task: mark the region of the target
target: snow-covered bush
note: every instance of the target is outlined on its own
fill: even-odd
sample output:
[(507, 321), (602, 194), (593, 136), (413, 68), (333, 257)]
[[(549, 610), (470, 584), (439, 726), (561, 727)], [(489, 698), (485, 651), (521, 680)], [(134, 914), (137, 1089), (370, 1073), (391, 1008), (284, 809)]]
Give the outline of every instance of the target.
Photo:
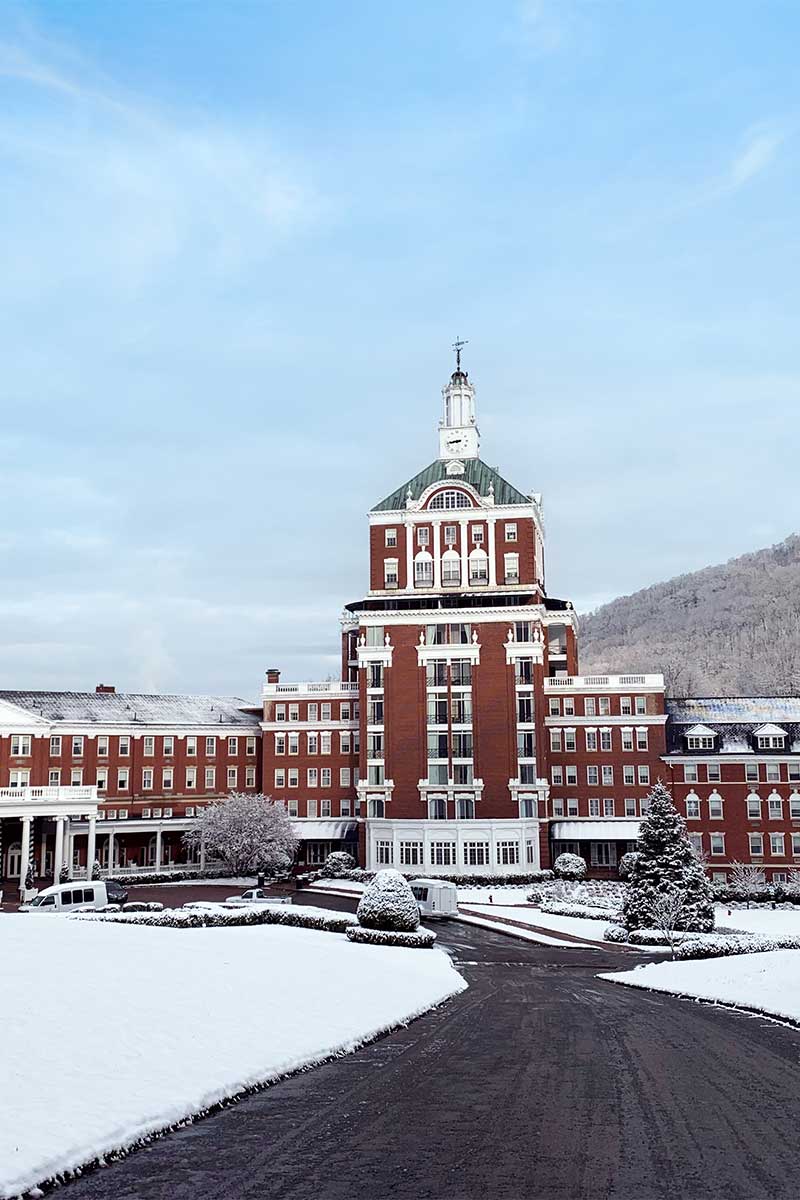
[(800, 950), (800, 936), (784, 936), (768, 937), (756, 935), (718, 935), (709, 937), (699, 938), (686, 937), (676, 948), (674, 956), (676, 960), (682, 960), (767, 952), (785, 949)]
[(162, 912), (165, 906), (159, 902), (131, 901), (122, 904), (122, 912)]
[(280, 925), (341, 933), (357, 922), (352, 914), (309, 909), (300, 906), (268, 905), (248, 908), (219, 906), (205, 909), (165, 909), (160, 912), (98, 912), (76, 914), (68, 919), (103, 921), (126, 924), (179, 929), (264, 925)]
[(635, 851), (629, 851), (620, 858), (618, 866), (618, 872), (620, 880), (627, 881), (630, 877), (631, 872), (640, 855)]
[(581, 881), (553, 880), (539, 884), (526, 897), (529, 902), (539, 905), (543, 903), (556, 902), (585, 905), (605, 908), (615, 913), (622, 905), (625, 894), (625, 885), (616, 880), (588, 880)]
[(609, 909), (602, 909), (584, 907), (579, 905), (553, 901), (541, 903), (540, 908), (542, 913), (587, 919), (600, 920), (608, 922), (610, 914)]
[(554, 862), (554, 870), (556, 877), (566, 880), (584, 880), (587, 873), (587, 863), (581, 856), (570, 853), (561, 853)]
[(353, 870), (356, 866), (355, 860), (349, 853), (342, 851), (337, 851), (329, 854), (326, 859), (321, 873), (323, 877), (332, 878), (345, 878), (349, 872)]
[(403, 946), (409, 948), (431, 948), (436, 940), (436, 933), (422, 928), (412, 931), (384, 930), (355, 925), (347, 928), (346, 933), (348, 939), (354, 942), (376, 945), (382, 945)]
[(69, 882), (70, 876), (70, 870), (67, 864), (65, 862), (60, 869), (59, 874), (58, 881), (61, 885)]
[(184, 834), (184, 842), (191, 851), (204, 846), (207, 853), (218, 859), (236, 875), (262, 874), (273, 877), (290, 869), (298, 843), (284, 804), (262, 794), (232, 792), (227, 796), (203, 807), (190, 830)]
[(652, 928), (658, 924), (655, 912), (666, 892), (681, 898), (681, 910), (672, 928), (696, 932), (710, 932), (714, 926), (714, 911), (711, 887), (688, 839), (685, 820), (678, 812), (667, 789), (659, 780), (649, 795), (649, 812), (640, 824), (638, 857), (632, 868), (623, 908), (623, 919), (627, 929)]
[(615, 943), (626, 943), (628, 940), (628, 931), (622, 926), (616, 924), (612, 924), (605, 929), (603, 935), (604, 940)]
[(408, 882), (399, 871), (389, 868), (378, 872), (366, 888), (360, 900), (357, 911), (358, 922), (365, 928), (414, 932), (418, 928), (420, 919), (419, 908)]

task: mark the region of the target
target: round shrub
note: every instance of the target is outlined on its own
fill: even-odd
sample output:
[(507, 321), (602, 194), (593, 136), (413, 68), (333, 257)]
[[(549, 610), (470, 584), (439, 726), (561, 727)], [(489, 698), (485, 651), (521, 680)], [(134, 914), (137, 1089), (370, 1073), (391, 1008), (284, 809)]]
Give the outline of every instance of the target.
[(355, 868), (356, 864), (355, 860), (349, 853), (342, 851), (337, 851), (329, 854), (326, 859), (322, 871), (322, 876), (330, 878), (338, 878), (345, 877), (347, 873)]
[(616, 924), (612, 924), (605, 929), (603, 935), (604, 940), (615, 943), (626, 943), (628, 940), (628, 931), (622, 926)]
[(630, 878), (631, 872), (639, 858), (639, 853), (635, 851), (624, 853), (619, 861), (618, 868), (619, 879), (627, 881)]
[(370, 929), (414, 932), (419, 927), (419, 908), (407, 881), (399, 871), (390, 868), (379, 871), (365, 889), (358, 906), (357, 915), (359, 923), (364, 927)]
[(554, 862), (554, 871), (557, 878), (571, 880), (584, 880), (587, 873), (587, 863), (581, 856), (570, 853), (561, 853)]

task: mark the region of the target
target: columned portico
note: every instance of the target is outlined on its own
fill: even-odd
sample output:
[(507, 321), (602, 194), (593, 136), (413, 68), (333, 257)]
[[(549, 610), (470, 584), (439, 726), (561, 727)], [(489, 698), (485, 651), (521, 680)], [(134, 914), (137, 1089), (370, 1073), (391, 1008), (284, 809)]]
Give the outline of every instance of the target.
[[(93, 824), (97, 814), (97, 790), (95, 786), (50, 786), (46, 787), (20, 787), (0, 788), (0, 822), (6, 826), (0, 844), (8, 844), (8, 828), (12, 829), (11, 840), (15, 841), (13, 830), (19, 829), (19, 860), (14, 859), (14, 872), (20, 888), (24, 887), (31, 859), (35, 855), (34, 840), (36, 818), (44, 818), (38, 823), (44, 826), (39, 854), (39, 875), (43, 874), (46, 865), (48, 829), (52, 838), (54, 829), (53, 875), (56, 880), (65, 861), (71, 870), (72, 842), (69, 827), (70, 818), (89, 818)], [(0, 858), (0, 876), (6, 863)]]

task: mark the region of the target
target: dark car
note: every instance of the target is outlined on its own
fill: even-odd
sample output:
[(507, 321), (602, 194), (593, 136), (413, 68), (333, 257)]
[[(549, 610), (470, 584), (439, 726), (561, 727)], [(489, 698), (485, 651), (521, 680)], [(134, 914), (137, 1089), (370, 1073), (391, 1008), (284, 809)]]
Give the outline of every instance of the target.
[(128, 898), (128, 893), (119, 883), (110, 879), (105, 881), (107, 894), (109, 903), (117, 903), (122, 904), (126, 902)]

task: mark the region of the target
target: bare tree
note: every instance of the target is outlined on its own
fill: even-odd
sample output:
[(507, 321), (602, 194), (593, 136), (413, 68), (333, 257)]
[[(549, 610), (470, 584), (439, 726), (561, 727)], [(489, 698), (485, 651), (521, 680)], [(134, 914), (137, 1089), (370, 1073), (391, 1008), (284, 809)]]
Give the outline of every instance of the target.
[(766, 887), (766, 875), (762, 868), (754, 864), (750, 864), (734, 861), (731, 865), (731, 884), (734, 889), (741, 892), (744, 896), (746, 901), (746, 906), (749, 910), (751, 898)]
[(654, 925), (665, 937), (669, 946), (672, 959), (674, 959), (677, 927), (680, 922), (685, 910), (685, 893), (673, 889), (665, 890), (654, 897), (651, 903), (651, 914)]

